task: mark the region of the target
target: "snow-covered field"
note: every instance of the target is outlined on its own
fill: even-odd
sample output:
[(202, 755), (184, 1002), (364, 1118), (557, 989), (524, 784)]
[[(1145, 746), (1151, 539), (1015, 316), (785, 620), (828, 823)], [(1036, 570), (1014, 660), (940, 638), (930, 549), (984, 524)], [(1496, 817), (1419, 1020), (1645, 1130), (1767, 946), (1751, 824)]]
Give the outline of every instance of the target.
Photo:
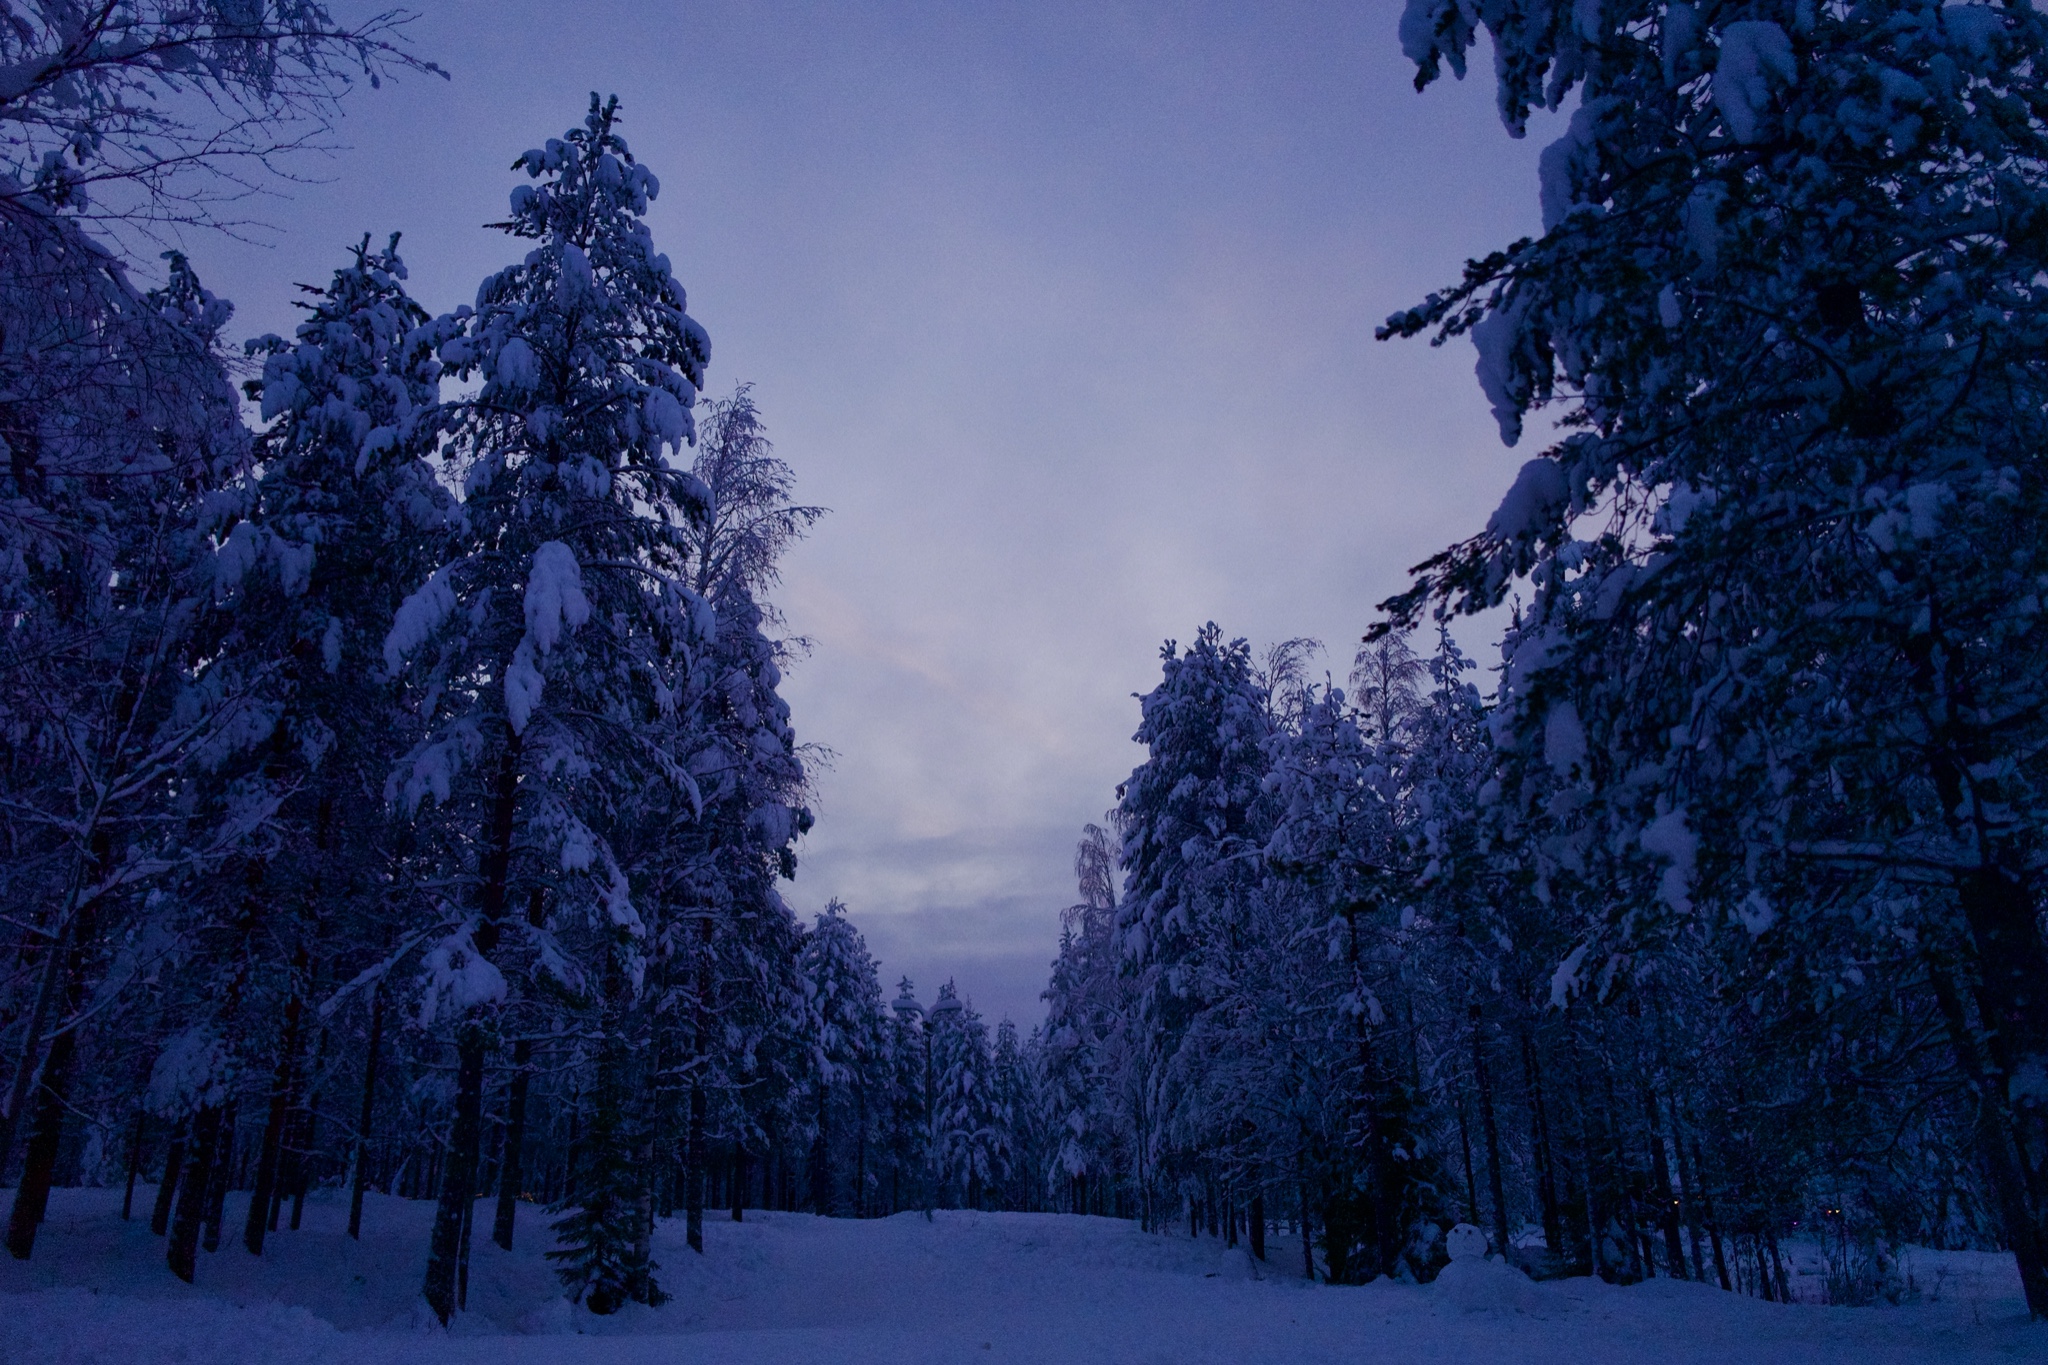
[[(948, 1212), (859, 1223), (750, 1211), (744, 1224), (710, 1218), (704, 1258), (684, 1246), (680, 1222), (662, 1227), (656, 1245), (670, 1304), (598, 1319), (563, 1302), (537, 1244), (541, 1221), (528, 1209), (520, 1249), (508, 1256), (479, 1236), (465, 1315), (452, 1335), (435, 1328), (417, 1301), (429, 1205), (372, 1196), (360, 1245), (344, 1237), (345, 1206), (313, 1201), (302, 1232), (276, 1234), (259, 1262), (232, 1240), (202, 1258), (196, 1287), (173, 1281), (145, 1221), (119, 1222), (117, 1191), (58, 1190), (33, 1262), (0, 1261), (0, 1361), (6, 1365), (288, 1362), (603, 1365), (806, 1365), (957, 1365), (1018, 1360), (1063, 1365), (1338, 1362), (1739, 1362), (2048, 1361), (2048, 1326), (2026, 1323), (2008, 1258), (1961, 1253), (1914, 1253), (1923, 1301), (1904, 1308), (1843, 1309), (1765, 1304), (1690, 1284), (1656, 1281), (1624, 1290), (1582, 1280), (1523, 1287), (1519, 1312), (1500, 1298), (1437, 1286), (1311, 1286), (1298, 1277), (1299, 1249), (1281, 1241), (1263, 1266), (1214, 1242), (1152, 1236), (1106, 1218)], [(231, 1196), (226, 1227), (239, 1230), (238, 1199)]]

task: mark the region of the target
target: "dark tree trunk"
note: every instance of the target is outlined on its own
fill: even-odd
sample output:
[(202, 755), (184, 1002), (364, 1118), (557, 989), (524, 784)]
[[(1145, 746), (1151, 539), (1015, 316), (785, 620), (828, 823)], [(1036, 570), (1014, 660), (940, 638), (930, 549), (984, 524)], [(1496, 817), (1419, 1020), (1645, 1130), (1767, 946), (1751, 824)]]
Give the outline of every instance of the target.
[[(37, 1230), (46, 1212), (50, 1186), (53, 1179), (77, 1047), (77, 1028), (65, 1027), (49, 1041), (39, 1083), (29, 1095), (30, 1138), (9, 1221), (7, 1240), (9, 1251), (20, 1260), (30, 1257)], [(74, 913), (71, 937), (52, 945), (52, 972), (61, 969), (62, 989), (57, 1001), (65, 1017), (74, 1017), (86, 1002), (85, 960), (80, 944), (94, 937), (96, 917), (89, 905)], [(22, 1044), (26, 1055), (33, 1056), (42, 1022), (33, 1019)], [(94, 865), (105, 864), (107, 854), (101, 845)], [(5, 1167), (7, 1152), (0, 1147), (0, 1169)], [(38, 1014), (46, 1002), (38, 999)]]
[(185, 1126), (181, 1124), (175, 1131), (166, 1151), (163, 1168), (154, 1199), (150, 1227), (153, 1235), (162, 1236), (167, 1233), (185, 1150)]
[(380, 980), (372, 989), (372, 1017), (366, 1057), (352, 1181), (348, 1234), (351, 1239), (360, 1240), (362, 1216), (370, 1160), (372, 1123), (385, 1008), (383, 984)]
[(1686, 1278), (1685, 1258), (1680, 1228), (1680, 1200), (1674, 1190), (1657, 1103), (1653, 1091), (1644, 1087), (1644, 1108), (1652, 1154), (1652, 1184), (1658, 1202), (1669, 1272), (1675, 1278)]
[(1305, 1181), (1297, 1184), (1298, 1208), (1297, 1227), (1301, 1242), (1305, 1277), (1310, 1283), (1316, 1280), (1311, 1219), (1311, 1204), (1308, 1187)]
[(1678, 1160), (1678, 1176), (1683, 1189), (1682, 1200), (1691, 1249), (1693, 1278), (1702, 1283), (1707, 1282), (1708, 1271), (1702, 1245), (1702, 1223), (1704, 1216), (1699, 1190), (1697, 1169), (1690, 1157), (1677, 1105), (1674, 1101), (1669, 1107), (1672, 1136)]
[(1465, 1221), (1476, 1225), (1479, 1219), (1478, 1202), (1476, 1182), (1465, 1099), (1460, 1094), (1458, 1109), (1458, 1129), (1465, 1188)]
[[(1720, 1285), (1725, 1292), (1732, 1292), (1734, 1288), (1726, 1260), (1721, 1229), (1713, 1209), (1711, 1196), (1702, 1189), (1702, 1209), (1708, 1225), (1708, 1230), (1713, 1253), (1715, 1272)], [(1698, 1155), (1695, 1151), (1695, 1169), (1699, 1167)]]
[(515, 1041), (512, 1059), (514, 1070), (510, 1091), (493, 1231), (493, 1241), (507, 1252), (513, 1249), (516, 1214), (523, 1178), (523, 1159), (531, 1069), (532, 1044), (528, 1038)]
[(1565, 1248), (1555, 1177), (1555, 1168), (1549, 1128), (1533, 1034), (1525, 1027), (1522, 1037), (1525, 1085), (1528, 1093), (1530, 1109), (1532, 1154), (1535, 1166), (1546, 1248), (1554, 1256), (1563, 1255)]
[(1486, 1057), (1483, 1017), (1479, 1005), (1471, 1006), (1472, 1044), (1483, 1135), (1486, 1145), (1490, 1193), (1493, 1207), (1496, 1248), (1503, 1258), (1508, 1257), (1510, 1246), (1508, 1221), (1505, 1199), (1499, 1133), (1496, 1119), (1490, 1073)]
[(2015, 1255), (2028, 1308), (2035, 1318), (2048, 1318), (2048, 1097), (2032, 1091), (2014, 1099), (2015, 1080), (2048, 1072), (2048, 945), (2044, 945), (2035, 904), (2024, 883), (1996, 868), (1986, 868), (1964, 879), (1957, 892), (1976, 952), (1976, 1000), (1984, 1034), (1979, 1058), (1962, 1057), (1980, 1079), (1984, 1128), (1990, 1129), (1981, 1142), (1988, 1155), (2006, 1241)]
[(251, 1255), (261, 1255), (267, 1230), (276, 1229), (276, 1192), (281, 1154), (296, 1088), (296, 1074), (302, 1006), (298, 991), (294, 988), (287, 1002), (279, 1053), (272, 1079), (267, 1113), (244, 1231), (245, 1247)]
[(1266, 1224), (1263, 1192), (1253, 1194), (1250, 1201), (1248, 1216), (1248, 1230), (1251, 1253), (1256, 1260), (1266, 1260), (1265, 1244)]
[(167, 1262), (174, 1275), (188, 1283), (194, 1282), (196, 1257), (207, 1205), (207, 1197), (216, 1160), (223, 1115), (220, 1106), (208, 1105), (199, 1110), (191, 1121), (185, 1169), (167, 1246)]
[(130, 1221), (135, 1190), (139, 1174), (143, 1146), (145, 1115), (138, 1111), (133, 1127), (127, 1160), (126, 1181), (121, 1214), (122, 1222)]
[(220, 1241), (225, 1199), (230, 1183), (236, 1152), (237, 1122), (237, 1104), (232, 1100), (223, 1108), (216, 1146), (216, 1154), (206, 1182), (204, 1220), (201, 1247), (209, 1253), (217, 1250)]
[(460, 1306), (460, 1278), (465, 1224), (473, 1206), (481, 1130), (481, 1096), (486, 1044), (481, 1024), (466, 1023), (458, 1043), (458, 1065), (455, 1117), (444, 1165), (423, 1290), (427, 1302), (445, 1326)]
[(461, 1228), (456, 1286), (456, 1308), (460, 1311), (466, 1311), (466, 1304), (475, 1202), (473, 1196), (464, 1206)]
[(25, 1260), (31, 1256), (38, 1229), (44, 1218), (57, 1160), (75, 1047), (75, 1030), (66, 1029), (50, 1044), (40, 1085), (34, 1091), (29, 1138), (24, 1163), (12, 1205), (6, 1237), (7, 1249), (15, 1258)]
[[(685, 1202), (687, 1244), (698, 1253), (703, 1253), (703, 1219), (705, 1200), (705, 1144), (706, 1098), (701, 1084), (693, 1079), (689, 1093), (686, 1143)], [(737, 1219), (737, 1201), (734, 1214)]]
[(749, 1157), (744, 1147), (736, 1147), (733, 1156), (733, 1172), (731, 1180), (731, 1221), (738, 1223), (743, 1221), (749, 1173)]
[[(470, 1018), (462, 1025), (458, 1042), (458, 1064), (454, 1127), (448, 1147), (422, 1293), (444, 1326), (458, 1309), (458, 1286), (464, 1226), (472, 1211), (481, 1143), (481, 1101), (487, 1040), (482, 1023)], [(518, 780), (519, 736), (508, 729), (494, 785), (487, 841), (481, 862), (480, 917), (471, 941), (478, 955), (488, 962), (499, 941), (507, 898)]]
[[(313, 1161), (317, 1151), (318, 1097), (313, 1087), (327, 1043), (327, 1031), (322, 1027), (299, 1071), (298, 1096), (288, 1119), (281, 1178), (291, 1197), (290, 1231), (299, 1231), (302, 1225), (304, 1206), (313, 1172)], [(274, 1207), (269, 1227), (276, 1231), (278, 1217)]]

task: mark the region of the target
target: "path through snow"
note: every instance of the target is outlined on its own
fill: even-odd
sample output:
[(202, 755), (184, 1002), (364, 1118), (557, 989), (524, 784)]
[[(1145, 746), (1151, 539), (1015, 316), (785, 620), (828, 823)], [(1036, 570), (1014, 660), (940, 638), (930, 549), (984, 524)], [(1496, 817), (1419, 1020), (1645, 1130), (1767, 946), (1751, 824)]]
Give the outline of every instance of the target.
[[(672, 1303), (598, 1319), (563, 1302), (536, 1244), (542, 1220), (526, 1208), (520, 1248), (508, 1256), (479, 1236), (467, 1314), (453, 1334), (438, 1330), (417, 1303), (430, 1205), (372, 1196), (361, 1245), (344, 1237), (345, 1205), (310, 1202), (304, 1232), (276, 1234), (259, 1262), (232, 1240), (201, 1260), (197, 1287), (173, 1281), (145, 1221), (118, 1222), (118, 1191), (57, 1191), (33, 1262), (0, 1262), (0, 1360), (9, 1365), (236, 1365), (267, 1361), (311, 1365), (958, 1365), (1017, 1361), (1058, 1365), (1273, 1365), (1476, 1360), (1594, 1365), (1610, 1362), (1799, 1362), (1803, 1365), (2048, 1360), (2048, 1326), (2025, 1323), (2007, 1258), (1921, 1252), (1918, 1274), (1940, 1297), (1904, 1308), (1850, 1309), (1770, 1305), (1690, 1284), (1656, 1281), (1624, 1290), (1581, 1279), (1533, 1286), (1527, 1312), (1463, 1310), (1438, 1286), (1327, 1287), (1303, 1283), (1284, 1247), (1267, 1267), (1209, 1240), (1151, 1236), (1109, 1219), (953, 1212), (858, 1222), (751, 1211), (742, 1225), (711, 1217), (703, 1259), (683, 1245), (680, 1220), (662, 1226), (655, 1247)], [(241, 1227), (233, 1197), (225, 1227)]]

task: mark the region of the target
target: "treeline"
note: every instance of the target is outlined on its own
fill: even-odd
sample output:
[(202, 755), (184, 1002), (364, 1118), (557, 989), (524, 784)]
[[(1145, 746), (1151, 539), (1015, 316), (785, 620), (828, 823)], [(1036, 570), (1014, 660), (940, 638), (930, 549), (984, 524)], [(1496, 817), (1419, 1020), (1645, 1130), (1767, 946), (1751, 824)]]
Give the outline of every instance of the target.
[[(1425, 1271), (1433, 1227), (1462, 1215), (1558, 1264), (1620, 1277), (1667, 1272), (1783, 1296), (1782, 1239), (1794, 1228), (1826, 1237), (1838, 1299), (1888, 1293), (1884, 1250), (1901, 1238), (2010, 1248), (2031, 1313), (2048, 1317), (2048, 551), (2048, 19), (2029, 6), (1899, 0), (1507, 5), (1408, 0), (1398, 29), (1419, 89), (1466, 66), (1485, 31), (1502, 123), (1519, 137), (1535, 111), (1572, 112), (1540, 161), (1542, 231), (1468, 263), (1460, 281), (1389, 317), (1379, 338), (1471, 339), (1479, 383), (1510, 446), (1536, 415), (1556, 433), (1478, 532), (1418, 566), (1408, 591), (1385, 601), (1351, 699), (1297, 683), (1287, 655), (1261, 665), (1213, 630), (1168, 658), (1138, 735), (1151, 754), (1123, 789), (1112, 842), (1125, 882), (1076, 913), (1055, 982), (1047, 1074), (1067, 1096), (1070, 1170), (1120, 1183), (1155, 1222), (1189, 1201), (1286, 1199), (1315, 1226), (1335, 1277)], [(1499, 672), (1483, 703), (1446, 643), (1417, 678), (1396, 643), (1405, 631), (1511, 605)]]
[[(777, 894), (810, 819), (805, 760), (777, 688), (792, 649), (769, 598), (782, 552), (820, 513), (797, 503), (746, 389), (700, 403), (710, 344), (643, 221), (660, 184), (621, 138), (616, 101), (521, 157), (504, 229), (515, 250), (468, 305), (437, 314), (410, 297), (397, 244), (363, 243), (305, 297), (295, 335), (223, 345), (231, 312), (174, 252), (161, 289), (135, 287), (119, 244), (165, 222), (209, 222), (225, 175), (291, 148), (361, 72), (432, 71), (398, 46), (393, 16), (342, 26), (318, 3), (45, 7), (0, 32), (7, 165), (0, 195), (0, 882), (0, 1176), (13, 1182), (5, 1243), (30, 1258), (55, 1184), (149, 1182), (169, 1275), (203, 1277), (202, 1251), (260, 1255), (316, 1187), (349, 1188), (354, 1233), (370, 1188), (436, 1201), (423, 1294), (444, 1321), (462, 1306), (473, 1239), (551, 1235), (565, 1285), (594, 1310), (661, 1298), (648, 1247), (655, 1216), (682, 1208), (698, 1245), (704, 1197), (788, 1203), (810, 1165), (812, 1124), (833, 1121), (847, 1055), (806, 965), (844, 932), (839, 917), (807, 931)], [(133, 99), (197, 89), (196, 125)]]
[(1662, 1273), (1778, 1299), (1790, 1294), (1783, 1240), (1796, 1232), (1825, 1240), (1836, 1302), (1902, 1292), (1889, 1256), (1899, 1243), (1988, 1247), (1999, 1235), (1973, 1148), (1974, 1107), (1942, 1036), (1938, 1001), (1908, 952), (1816, 992), (1771, 948), (1785, 933), (1698, 934), (1630, 959), (1591, 962), (1529, 837), (1499, 821), (1502, 762), (1489, 709), (1447, 630), (1425, 658), (1394, 634), (1361, 650), (1347, 691), (1309, 681), (1304, 641), (1258, 657), (1208, 626), (1186, 651), (1167, 645), (1162, 682), (1141, 700), (1147, 759), (1121, 788), (1110, 831), (1090, 826), (1077, 859), (1083, 898), (1068, 914), (1050, 989), (1042, 1066), (1054, 1194), (1062, 1206), (1251, 1235), (1278, 1218), (1307, 1228), (1305, 1272), (1339, 1282), (1430, 1277), (1446, 1260), (1442, 1233), (1460, 1220), (1486, 1228), (1495, 1247), (1538, 1274), (1594, 1274), (1623, 1283)]

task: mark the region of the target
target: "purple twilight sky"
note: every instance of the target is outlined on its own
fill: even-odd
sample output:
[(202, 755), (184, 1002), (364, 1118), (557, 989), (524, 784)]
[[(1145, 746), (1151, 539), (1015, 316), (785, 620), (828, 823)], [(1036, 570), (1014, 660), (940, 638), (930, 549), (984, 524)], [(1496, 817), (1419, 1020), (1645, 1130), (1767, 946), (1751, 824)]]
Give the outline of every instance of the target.
[(881, 960), (887, 988), (908, 972), (925, 1000), (950, 975), (987, 1015), (1036, 1023), (1079, 826), (1100, 816), (1142, 752), (1129, 741), (1164, 638), (1188, 639), (1209, 618), (1256, 643), (1313, 635), (1340, 680), (1374, 603), (1402, 586), (1405, 567), (1483, 523), (1523, 456), (1503, 449), (1472, 376), (1471, 348), (1374, 343), (1375, 324), (1456, 276), (1462, 260), (1538, 228), (1535, 159), (1552, 126), (1512, 143), (1493, 115), (1490, 69), (1417, 95), (1395, 37), (1398, 1), (1031, 3), (427, 0), (413, 37), (453, 79), (405, 78), (349, 102), (339, 154), (296, 167), (317, 180), (254, 210), (276, 229), (266, 244), (193, 240), (201, 273), (239, 305), (232, 336), (290, 329), (291, 283), (324, 279), (358, 235), (402, 229), (415, 295), (437, 312), (471, 300), (478, 280), (516, 257), (513, 242), (480, 226), (504, 215), (513, 156), (579, 120), (592, 89), (622, 96), (628, 142), (664, 183), (650, 220), (713, 343), (712, 393), (748, 380), (803, 499), (833, 510), (789, 560), (779, 602), (814, 648), (786, 683), (800, 737), (833, 750), (790, 901), (804, 917), (839, 895)]

